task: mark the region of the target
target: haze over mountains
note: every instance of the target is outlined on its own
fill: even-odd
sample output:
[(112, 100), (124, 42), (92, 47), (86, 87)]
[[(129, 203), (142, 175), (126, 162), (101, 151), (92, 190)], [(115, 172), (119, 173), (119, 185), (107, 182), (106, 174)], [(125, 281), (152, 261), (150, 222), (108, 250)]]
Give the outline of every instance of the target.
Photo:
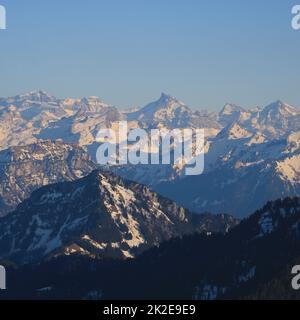
[(266, 201), (299, 194), (299, 177), (300, 110), (279, 100), (265, 107), (258, 107), (248, 110), (233, 104), (226, 104), (220, 112), (194, 111), (177, 99), (165, 94), (155, 101), (139, 109), (124, 111), (103, 102), (97, 97), (78, 99), (58, 99), (42, 91), (39, 91), (13, 97), (0, 99), (0, 148), (5, 149), (14, 146), (23, 146), (43, 140), (61, 140), (65, 143), (74, 143), (86, 149), (94, 160), (98, 144), (94, 141), (98, 131), (103, 128), (115, 128), (117, 121), (127, 120), (130, 128), (139, 127), (148, 130), (155, 128), (205, 128), (206, 141), (205, 150), (205, 170), (203, 175), (193, 177), (183, 176), (184, 168), (172, 165), (120, 166), (107, 168), (125, 178), (148, 185), (154, 190), (177, 201), (182, 205), (196, 212), (207, 212), (220, 213), (229, 212), (241, 217), (249, 214), (263, 205)]

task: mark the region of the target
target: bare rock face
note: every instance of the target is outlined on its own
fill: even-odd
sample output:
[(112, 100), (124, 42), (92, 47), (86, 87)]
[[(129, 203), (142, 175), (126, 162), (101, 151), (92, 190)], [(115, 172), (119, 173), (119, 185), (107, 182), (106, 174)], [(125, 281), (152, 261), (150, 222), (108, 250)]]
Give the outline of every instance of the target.
[(90, 159), (87, 153), (81, 148), (77, 146), (63, 143), (58, 141), (56, 142), (45, 141), (22, 147), (12, 147), (6, 150), (0, 151), (0, 216), (4, 216), (16, 208), (17, 205), (29, 196), (31, 192), (42, 186), (57, 182), (73, 180), (84, 176), (90, 173), (96, 166)]

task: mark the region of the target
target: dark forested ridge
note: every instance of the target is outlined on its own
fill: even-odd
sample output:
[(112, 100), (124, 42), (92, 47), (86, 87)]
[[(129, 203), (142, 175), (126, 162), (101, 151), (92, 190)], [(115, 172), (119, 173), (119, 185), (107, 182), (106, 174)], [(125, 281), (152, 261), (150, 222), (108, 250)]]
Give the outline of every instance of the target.
[(290, 274), (292, 266), (300, 263), (299, 251), (300, 247), (299, 235), (300, 227), (300, 198), (288, 198), (271, 202), (242, 222), (228, 233), (224, 235), (220, 234), (211, 235), (201, 234), (188, 235), (178, 239), (173, 239), (147, 251), (140, 255), (136, 259), (120, 260), (99, 260), (81, 256), (63, 257), (33, 266), (27, 265), (20, 269), (15, 269), (11, 266), (8, 270), (8, 282), (10, 286), (5, 297), (30, 298), (122, 299), (144, 299), (148, 298), (159, 299), (270, 299), (300, 298), (299, 293), (291, 288), (292, 275)]

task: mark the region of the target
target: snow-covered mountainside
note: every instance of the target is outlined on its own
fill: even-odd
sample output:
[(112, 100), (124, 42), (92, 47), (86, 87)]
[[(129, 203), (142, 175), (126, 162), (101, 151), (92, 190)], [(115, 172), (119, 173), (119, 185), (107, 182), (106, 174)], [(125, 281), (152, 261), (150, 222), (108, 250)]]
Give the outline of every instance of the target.
[(0, 151), (0, 217), (15, 209), (17, 205), (29, 196), (33, 190), (35, 190), (42, 186), (53, 183), (62, 181), (75, 180), (88, 174), (97, 167), (91, 160), (89, 156), (82, 148), (75, 145), (65, 144), (58, 141), (55, 142), (45, 141), (21, 147), (12, 147), (8, 149)]
[(62, 139), (65, 143), (76, 142), (83, 146), (89, 146), (93, 150), (92, 146), (95, 141), (96, 136), (100, 128), (114, 128), (115, 123), (122, 120), (127, 120), (129, 123), (129, 127), (142, 127), (146, 129), (161, 127), (170, 128), (200, 127), (209, 129), (209, 134), (216, 134), (221, 128), (216, 119), (216, 115), (212, 114), (204, 114), (190, 109), (185, 105), (174, 98), (164, 94), (156, 101), (137, 111), (122, 111), (113, 106), (108, 105), (96, 97), (92, 97), (80, 99), (59, 99), (52, 96), (43, 91), (38, 91), (7, 98), (0, 98), (0, 149), (20, 145), (24, 145), (45, 139)]
[(300, 114), (298, 109), (280, 101), (275, 102), (264, 108), (257, 107), (251, 110), (246, 110), (233, 104), (226, 104), (219, 113), (192, 110), (182, 102), (177, 99), (163, 93), (159, 99), (141, 108), (136, 108), (130, 111), (123, 111), (102, 101), (96, 97), (92, 97), (80, 99), (58, 99), (42, 91), (38, 91), (7, 98), (0, 98), (0, 149), (18, 145), (24, 145), (44, 139), (61, 139), (65, 142), (76, 142), (84, 146), (89, 146), (94, 143), (98, 130), (102, 128), (114, 128), (116, 121), (127, 120), (130, 128), (141, 127), (148, 130), (154, 128), (205, 128), (207, 137), (215, 136), (222, 128), (233, 127), (233, 139), (236, 131), (240, 131), (237, 136), (253, 135), (253, 143), (257, 140), (280, 138), (290, 132), (299, 130)]
[(0, 149), (15, 146), (24, 145), (46, 139), (61, 139), (65, 142), (76, 142), (82, 145), (87, 145), (93, 143), (96, 135), (99, 128), (109, 126), (112, 122), (122, 120), (122, 115), (116, 108), (106, 104), (96, 97), (92, 97), (80, 99), (59, 99), (49, 95), (45, 92), (41, 91), (26, 94), (13, 97), (0, 99)]
[(217, 217), (212, 217), (208, 215), (195, 217), (186, 210), (171, 201), (161, 197), (144, 186), (133, 182), (125, 181), (111, 173), (96, 170), (89, 175), (76, 181), (59, 183), (43, 187), (36, 191), (26, 200), (18, 206), (17, 210), (1, 220), (0, 229), (0, 259), (8, 259), (21, 263), (37, 262), (45, 258), (56, 257), (62, 255), (82, 255), (94, 257), (132, 258), (138, 253), (169, 239), (198, 231), (202, 232), (227, 231), (231, 227), (237, 224), (237, 220), (229, 216), (221, 215)]
[(212, 212), (230, 212), (241, 217), (246, 216), (260, 207), (268, 201), (287, 196), (297, 196), (300, 192), (300, 121), (300, 112), (295, 108), (281, 102), (277, 102), (257, 111), (241, 111), (238, 120), (227, 126), (211, 141), (205, 155), (205, 172), (200, 176), (178, 178), (171, 182), (164, 182), (154, 187), (157, 191), (173, 199), (177, 199), (178, 202), (194, 211), (199, 212), (207, 211)]
[(298, 109), (285, 103), (281, 101), (277, 101), (263, 108), (257, 108), (253, 110), (244, 111), (240, 111), (238, 115), (235, 120), (230, 123), (234, 123), (245, 130), (249, 134), (255, 137), (260, 136), (266, 139), (278, 139), (285, 136), (289, 133), (295, 131), (299, 131), (300, 125), (300, 113)]
[(232, 140), (220, 138), (212, 143), (211, 149), (206, 155), (206, 169), (203, 175), (192, 177), (186, 177), (169, 182), (162, 183), (155, 187), (157, 191), (171, 198), (177, 199), (178, 202), (197, 212), (207, 211), (212, 212), (229, 212), (244, 217), (260, 207), (268, 201), (287, 196), (297, 196), (300, 192), (300, 142), (298, 133), (294, 133), (283, 139), (257, 144), (249, 144), (251, 137)]

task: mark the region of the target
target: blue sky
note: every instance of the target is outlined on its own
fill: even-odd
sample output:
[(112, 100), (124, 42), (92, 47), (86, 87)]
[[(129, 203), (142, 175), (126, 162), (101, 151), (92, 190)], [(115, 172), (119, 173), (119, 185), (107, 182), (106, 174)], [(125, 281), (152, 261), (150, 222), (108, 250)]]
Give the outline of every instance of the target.
[(219, 109), (225, 102), (233, 102), (247, 107), (266, 104), (274, 100), (281, 99), (300, 107), (299, 79), (300, 75), (300, 32), (291, 29), (291, 8), (298, 1), (280, 0), (214, 0), (91, 0), (81, 1), (59, 0), (46, 1), (32, 0), (0, 0), (0, 4), (6, 5), (8, 30), (0, 31), (0, 96), (12, 95), (34, 89), (42, 89), (60, 97), (70, 96), (75, 97), (97, 95), (108, 102), (121, 107), (142, 105), (158, 97), (162, 91), (178, 97), (192, 107)]

